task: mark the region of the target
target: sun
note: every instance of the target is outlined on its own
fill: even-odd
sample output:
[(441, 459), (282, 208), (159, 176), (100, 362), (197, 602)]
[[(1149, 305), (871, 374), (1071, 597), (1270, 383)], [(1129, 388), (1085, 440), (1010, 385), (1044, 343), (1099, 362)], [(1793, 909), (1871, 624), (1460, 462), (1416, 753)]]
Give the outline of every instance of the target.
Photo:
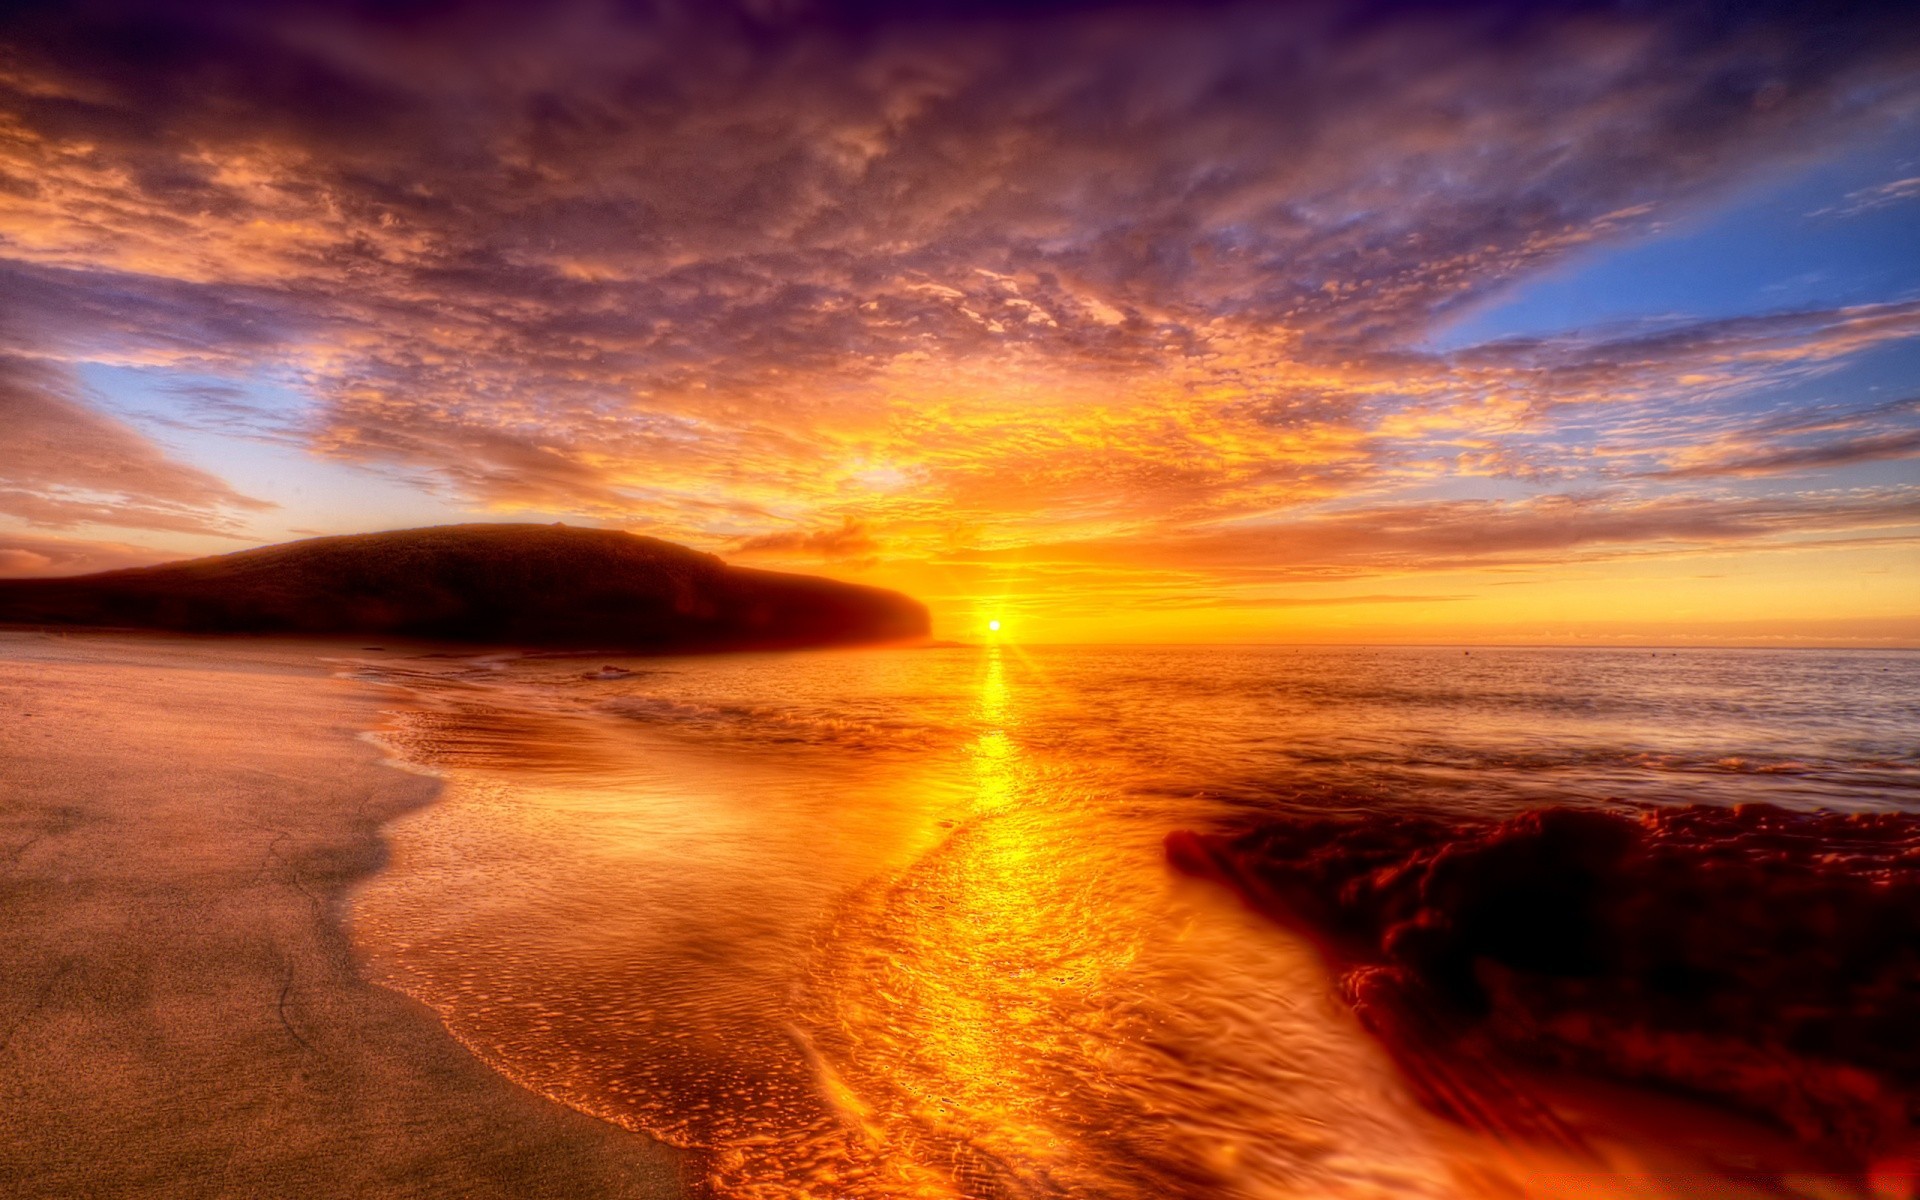
[(1001, 622), (997, 619), (993, 619), (988, 622), (988, 628), (990, 632), (999, 632), (1001, 628)]

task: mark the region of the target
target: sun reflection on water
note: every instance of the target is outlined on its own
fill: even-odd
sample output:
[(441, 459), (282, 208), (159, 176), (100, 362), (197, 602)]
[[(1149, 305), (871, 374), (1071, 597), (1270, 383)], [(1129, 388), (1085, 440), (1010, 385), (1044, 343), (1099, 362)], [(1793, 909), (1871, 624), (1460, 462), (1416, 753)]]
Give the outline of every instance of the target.
[[(1436, 1180), (1418, 1137), (1379, 1096), (1393, 1085), (1347, 1023), (1324, 1006), (1324, 982), (1306, 956), (1238, 914), (1196, 910), (1155, 865), (1156, 826), (1099, 830), (1101, 801), (1067, 770), (1025, 753), (1019, 741), (1019, 687), (1045, 682), (997, 646), (984, 655), (978, 697), (983, 729), (967, 748), (975, 813), (908, 870), (876, 880), (851, 899), (815, 944), (798, 1011), (822, 1060), (837, 1063), (835, 1085), (859, 1097), (866, 1138), (898, 1170), (932, 1168), (932, 1176), (893, 1175), (880, 1194), (950, 1197), (1089, 1196), (1375, 1195), (1379, 1177), (1394, 1179), (1398, 1195), (1428, 1194)], [(1344, 1165), (1328, 1154), (1342, 1121), (1398, 1143), (1372, 1163), (1373, 1182), (1344, 1178)], [(1260, 947), (1243, 994), (1210, 997), (1191, 971), (1196, 953), (1220, 963), (1246, 955), (1249, 940)], [(1318, 1069), (1312, 1087), (1303, 1089), (1305, 1061), (1274, 1053), (1309, 1013), (1304, 1059)], [(1220, 1031), (1277, 1035), (1277, 1041), (1230, 1048), (1220, 1045)]]
[(1421, 1193), (1433, 1176), (1404, 1105), (1378, 1103), (1393, 1086), (1378, 1057), (1325, 996), (1325, 980), (1305, 953), (1210, 892), (1173, 882), (1156, 849), (1163, 818), (1125, 819), (1075, 765), (1027, 746), (1028, 706), (1051, 682), (1027, 654), (999, 644), (971, 659), (970, 736), (950, 752), (896, 763), (847, 759), (793, 765), (633, 742), (631, 731), (569, 716), (446, 711), (411, 722), (411, 750), (449, 773), (448, 797), (395, 828), (396, 862), (358, 901), (355, 921), (383, 979), (431, 1004), (463, 1042), (530, 1088), (694, 1151), (700, 1192), (734, 1200), (895, 1197), (1357, 1195), (1330, 1128), (1396, 1148), (1367, 1160)]
[(1006, 677), (1005, 656), (1007, 652), (1003, 646), (995, 645), (987, 648), (984, 657), (984, 669), (980, 692), (979, 713), (985, 721), (996, 726), (1005, 724), (1009, 714), (1010, 695)]
[[(995, 644), (943, 657), (758, 664), (765, 707), (739, 719), (758, 742), (708, 746), (714, 724), (742, 710), (738, 682), (721, 674), (711, 704), (674, 708), (703, 731), (699, 743), (661, 740), (604, 709), (566, 709), (504, 687), (428, 688), (394, 736), (404, 752), (447, 773), (445, 799), (389, 829), (395, 861), (355, 902), (356, 933), (380, 978), (432, 1005), (466, 1045), (529, 1088), (688, 1149), (698, 1193), (732, 1200), (1003, 1197), (1206, 1198), (1663, 1195), (1662, 1187), (1475, 1147), (1412, 1106), (1396, 1075), (1339, 1004), (1310, 952), (1212, 890), (1171, 877), (1159, 851), (1165, 830), (1209, 818), (1203, 798), (1117, 788), (1078, 748), (1112, 733), (1097, 699), (1061, 718), (1061, 680), (1018, 646)], [(831, 685), (885, 698), (856, 723), (831, 692), (832, 750), (792, 740), (801, 691), (830, 667), (874, 676)], [(864, 750), (895, 708), (927, 704), (933, 690), (948, 742), (900, 733), (901, 754)], [(1110, 740), (1105, 764), (1128, 748)]]

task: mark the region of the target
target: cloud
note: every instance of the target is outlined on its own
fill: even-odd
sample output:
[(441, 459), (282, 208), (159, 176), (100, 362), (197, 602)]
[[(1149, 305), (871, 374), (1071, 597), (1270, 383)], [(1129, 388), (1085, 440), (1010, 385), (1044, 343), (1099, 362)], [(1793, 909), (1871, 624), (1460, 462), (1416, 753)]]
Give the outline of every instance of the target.
[(1920, 457), (1920, 429), (1904, 432), (1825, 441), (1817, 444), (1779, 448), (1709, 460), (1666, 472), (1671, 477), (1754, 476), (1848, 466), (1864, 463)]
[(1656, 475), (1671, 479), (1762, 476), (1835, 470), (1865, 464), (1920, 456), (1920, 397), (1909, 397), (1858, 407), (1823, 405), (1745, 425), (1712, 438), (1679, 447), (1666, 455), (1668, 466)]
[(1548, 495), (1520, 501), (1444, 501), (1364, 506), (1285, 521), (1251, 523), (1163, 540), (1097, 539), (1003, 550), (960, 551), (951, 556), (956, 562), (1098, 566), (1142, 565), (1211, 572), (1241, 580), (1299, 583), (1377, 574), (1560, 565), (1738, 545), (1749, 548), (1802, 547), (1811, 540), (1850, 537), (1920, 543), (1920, 490), (1880, 488), (1773, 497), (1672, 497), (1642, 500), (1625, 494)]
[(743, 539), (733, 547), (735, 553), (745, 555), (797, 555), (829, 560), (872, 559), (879, 544), (864, 524), (852, 518), (846, 518), (839, 527), (808, 532), (793, 531), (755, 536)]
[(120, 543), (6, 532), (0, 532), (0, 577), (66, 576), (148, 565), (176, 557), (136, 546)]
[(1811, 216), (1833, 216), (1850, 217), (1874, 210), (1920, 199), (1920, 176), (1912, 176), (1849, 192), (1841, 204), (1820, 208), (1807, 215)]
[[(1617, 327), (1435, 352), (1427, 335), (1463, 307), (1594, 246), (1654, 229), (1728, 187), (1898, 118), (1915, 100), (1920, 29), (1875, 5), (1515, 5), (1157, 4), (433, 5), (430, 18), (335, 5), (105, 3), (21, 9), (0, 27), (0, 347), (17, 356), (284, 380), (304, 402), (280, 414), (214, 398), (205, 419), (417, 480), (483, 511), (571, 513), (772, 559), (945, 561), (1061, 546), (1110, 547), (1249, 570), (1262, 545), (1304, 574), (1562, 553), (1647, 542), (1649, 529), (1765, 541), (1783, 528), (1688, 487), (1905, 454), (1900, 428), (1770, 435), (1752, 428), (1751, 396), (1920, 333), (1914, 301)], [(47, 450), (0, 494), (0, 509), (37, 522), (107, 521), (147, 528), (227, 528), (250, 502), (116, 426), (96, 443), (137, 467), (107, 474), (77, 451), (100, 418), (67, 391), (41, 389)], [(1477, 509), (1401, 501), (1425, 488), (1472, 483), (1498, 498)], [(1816, 527), (1832, 497), (1811, 492), (1786, 508)]]
[[(170, 459), (163, 450), (130, 428), (85, 406), (70, 378), (57, 367), (18, 358), (0, 357), (0, 513), (43, 527), (61, 528), (89, 524), (181, 533), (232, 533), (236, 511), (258, 511), (267, 505), (236, 492), (212, 475)], [(14, 555), (13, 566), (31, 566), (30, 560)]]

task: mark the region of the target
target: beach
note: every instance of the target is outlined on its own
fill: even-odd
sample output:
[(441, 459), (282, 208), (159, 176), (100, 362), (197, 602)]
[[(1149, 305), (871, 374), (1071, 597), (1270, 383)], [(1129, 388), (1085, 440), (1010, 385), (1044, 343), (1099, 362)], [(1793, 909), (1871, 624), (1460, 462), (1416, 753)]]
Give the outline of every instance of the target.
[(533, 1095), (488, 1069), (450, 1038), (427, 1009), (367, 980), (342, 930), (347, 893), (383, 863), (380, 823), (432, 801), (434, 780), (394, 768), (358, 733), (377, 722), (376, 690), (334, 678), (325, 659), (340, 648), (294, 643), (0, 632), (0, 1085), (0, 1191), (11, 1197), (410, 1196), (668, 1197), (679, 1193), (676, 1160), (658, 1144)]
[(1307, 648), (947, 647), (724, 656), (582, 657), (471, 648), (8, 632), (0, 645), (0, 1192), (8, 1196), (697, 1196), (725, 1200), (982, 1197), (1525, 1200), (1893, 1196), (1747, 1115), (1591, 1078), (1493, 1075), (1543, 1121), (1491, 1131), (1434, 1111), (1400, 1053), (1357, 1020), (1313, 940), (1167, 863), (1167, 833), (1327, 817), (1493, 824), (1547, 804), (1598, 815), (1766, 799), (1790, 812), (1901, 813), (1920, 781), (1906, 731), (1920, 704), (1920, 659), (1910, 654)]

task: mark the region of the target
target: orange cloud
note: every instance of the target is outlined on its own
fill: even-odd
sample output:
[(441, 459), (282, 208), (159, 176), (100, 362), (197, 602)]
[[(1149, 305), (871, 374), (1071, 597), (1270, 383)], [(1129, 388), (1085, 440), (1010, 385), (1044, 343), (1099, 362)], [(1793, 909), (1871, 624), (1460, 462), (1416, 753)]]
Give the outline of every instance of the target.
[[(1863, 6), (1834, 9), (1813, 39), (1779, 12), (1682, 4), (1641, 11), (1316, 5), (814, 8), (702, 5), (673, 19), (583, 4), (538, 12), (459, 3), (425, 23), (302, 5), (259, 11), (132, 1), (0, 27), (0, 351), (40, 363), (106, 363), (283, 385), (299, 406), (218, 408), (219, 429), (399, 476), (480, 514), (569, 514), (760, 557), (903, 575), (954, 593), (1017, 561), (1044, 592), (1099, 585), (1162, 607), (1251, 587), (1276, 608), (1293, 602), (1271, 584), (1738, 543), (1758, 547), (1891, 521), (1905, 498), (1828, 476), (1913, 452), (1912, 414), (1851, 405), (1831, 430), (1779, 428), (1755, 397), (1920, 333), (1913, 300), (1581, 331), (1436, 351), (1429, 335), (1464, 308), (1585, 248), (1652, 229), (1732, 181), (1889, 118), (1913, 100), (1917, 30)], [(69, 390), (33, 409), (45, 435), (0, 502), (20, 520), (200, 531), (237, 528), (254, 502), (160, 453)], [(1722, 486), (1823, 474), (1756, 507)], [(109, 476), (78, 451), (91, 431), (128, 468)], [(1355, 605), (1403, 592), (1347, 589)]]
[[(175, 461), (137, 432), (86, 407), (58, 367), (0, 356), (0, 513), (40, 527), (65, 528), (86, 524), (182, 533), (233, 534), (239, 513), (270, 507), (265, 502), (241, 495), (210, 474)], [(34, 565), (25, 555), (41, 553), (16, 547), (10, 561), (15, 569)]]

